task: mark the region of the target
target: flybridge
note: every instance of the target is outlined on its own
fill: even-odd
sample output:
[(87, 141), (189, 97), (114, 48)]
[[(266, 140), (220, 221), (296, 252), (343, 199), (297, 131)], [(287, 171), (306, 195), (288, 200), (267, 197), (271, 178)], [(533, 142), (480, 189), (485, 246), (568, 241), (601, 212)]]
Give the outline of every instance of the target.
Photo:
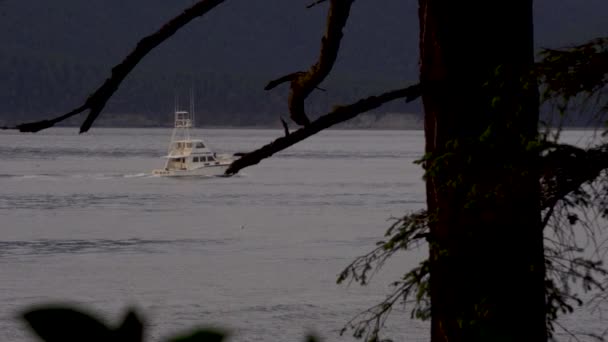
[(183, 111), (176, 111), (175, 114), (175, 128), (192, 128), (193, 126), (193, 119), (190, 118), (189, 112)]

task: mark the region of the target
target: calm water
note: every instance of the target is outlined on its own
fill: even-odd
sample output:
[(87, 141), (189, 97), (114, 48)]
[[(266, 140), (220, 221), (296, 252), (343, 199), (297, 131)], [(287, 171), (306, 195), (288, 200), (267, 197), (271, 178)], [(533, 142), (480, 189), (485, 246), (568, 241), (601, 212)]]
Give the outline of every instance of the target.
[[(15, 317), (28, 305), (69, 302), (83, 306), (115, 323), (127, 307), (135, 307), (145, 314), (149, 337), (154, 341), (197, 326), (220, 325), (232, 331), (231, 341), (298, 341), (307, 332), (315, 332), (330, 341), (352, 341), (350, 335), (339, 337), (338, 330), (354, 315), (384, 298), (390, 289), (386, 284), (396, 279), (425, 254), (424, 250), (403, 255), (388, 264), (369, 287), (336, 285), (336, 276), (353, 258), (372, 249), (390, 224), (390, 218), (425, 206), (421, 168), (411, 163), (423, 153), (423, 134), (419, 131), (335, 131), (323, 133), (231, 178), (173, 179), (148, 176), (150, 171), (163, 165), (160, 157), (166, 150), (170, 131), (163, 129), (94, 129), (90, 134), (79, 136), (76, 128), (61, 128), (33, 135), (0, 132), (0, 217), (0, 341), (18, 342), (35, 340)], [(246, 151), (271, 141), (281, 130), (199, 130), (218, 152)], [(399, 341), (427, 341), (428, 324), (410, 320), (408, 310), (395, 312), (386, 333)], [(597, 324), (574, 318), (574, 326)], [(575, 141), (581, 137), (574, 133), (569, 137)]]
[[(423, 207), (424, 197), (420, 169), (411, 162), (422, 154), (422, 132), (394, 132), (336, 131), (320, 135), (232, 178), (172, 179), (147, 176), (148, 171), (161, 166), (170, 131), (162, 129), (94, 129), (90, 134), (78, 136), (75, 129), (56, 129), (31, 136), (3, 131), (0, 137), (0, 212), (3, 221), (0, 239), (0, 341), (32, 341), (14, 315), (29, 304), (71, 301), (90, 308), (114, 322), (128, 306), (135, 306), (145, 313), (154, 340), (199, 325), (220, 324), (233, 331), (233, 341), (268, 341), (284, 335), (283, 341), (298, 340), (310, 330), (332, 340), (352, 340), (351, 336), (339, 337), (337, 332), (353, 315), (385, 297), (389, 279), (396, 279), (404, 269), (418, 260), (416, 254), (391, 263), (370, 287), (335, 285), (336, 275), (355, 257), (372, 249), (389, 225), (388, 218)], [(213, 130), (201, 132), (218, 151), (246, 151), (270, 141), (282, 131), (246, 130)], [(425, 323), (407, 322), (407, 341), (423, 340), (427, 336)], [(408, 315), (396, 313), (394, 325), (402, 325)]]

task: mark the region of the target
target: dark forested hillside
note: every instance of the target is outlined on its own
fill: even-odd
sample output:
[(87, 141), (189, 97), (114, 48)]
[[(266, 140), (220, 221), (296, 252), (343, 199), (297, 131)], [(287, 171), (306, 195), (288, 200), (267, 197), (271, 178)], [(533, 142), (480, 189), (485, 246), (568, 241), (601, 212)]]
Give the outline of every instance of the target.
[[(285, 110), (285, 88), (266, 93), (263, 88), (267, 81), (287, 73), (308, 68), (316, 59), (325, 17), (326, 6), (305, 9), (310, 0), (231, 0), (189, 26), (147, 57), (127, 80), (110, 103), (103, 117), (107, 123), (156, 125), (169, 122), (175, 89), (185, 95), (190, 84), (195, 84), (198, 108), (205, 123), (215, 125), (275, 124)], [(90, 91), (107, 77), (112, 66), (134, 47), (140, 37), (154, 31), (165, 21), (194, 2), (190, 0), (55, 0), (3, 0), (0, 7), (0, 122), (10, 123), (57, 114), (78, 105)], [(336, 68), (323, 86), (328, 91), (315, 93), (310, 104), (312, 116), (323, 113), (334, 104), (351, 102), (365, 95), (400, 86), (417, 78), (418, 35), (417, 0), (361, 0), (356, 2)], [(582, 9), (577, 0), (551, 1), (536, 1), (537, 46), (561, 46), (608, 33), (604, 13), (608, 13), (608, 3), (602, 0), (586, 0), (588, 6)], [(418, 112), (418, 106), (396, 103), (381, 109), (380, 112)]]

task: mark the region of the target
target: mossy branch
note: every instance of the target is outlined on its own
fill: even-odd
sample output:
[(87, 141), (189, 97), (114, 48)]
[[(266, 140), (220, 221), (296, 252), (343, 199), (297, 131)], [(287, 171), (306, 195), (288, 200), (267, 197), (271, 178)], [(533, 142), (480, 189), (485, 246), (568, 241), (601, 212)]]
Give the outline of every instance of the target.
[[(350, 14), (350, 10), (354, 0), (330, 0), (330, 6), (327, 19), (326, 30), (321, 42), (321, 48), (318, 60), (307, 72), (297, 72), (290, 74), (269, 82), (265, 89), (269, 90), (285, 82), (290, 82), (291, 86), (290, 93), (288, 99), (288, 106), (291, 119), (297, 124), (303, 126), (310, 124), (310, 121), (305, 112), (305, 100), (320, 84), (330, 73), (337, 58), (343, 34), (343, 29), (347, 21)], [(313, 6), (324, 1), (317, 1), (308, 7)]]

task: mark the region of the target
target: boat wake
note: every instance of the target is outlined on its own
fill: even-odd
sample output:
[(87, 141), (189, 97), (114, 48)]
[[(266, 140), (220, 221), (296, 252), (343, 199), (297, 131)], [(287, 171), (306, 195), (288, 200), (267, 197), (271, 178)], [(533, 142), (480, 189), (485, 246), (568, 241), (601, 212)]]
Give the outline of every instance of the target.
[(59, 180), (65, 179), (66, 180), (73, 179), (96, 180), (102, 180), (138, 178), (151, 178), (155, 176), (150, 173), (122, 174), (112, 173), (104, 174), (100, 174), (95, 174), (24, 174), (0, 174), (0, 179), (11, 180)]
[[(135, 173), (129, 174), (111, 173), (103, 174), (97, 173), (95, 174), (0, 174), (0, 181), (4, 180), (27, 181), (48, 181), (77, 179), (88, 180), (138, 179), (155, 178), (163, 177), (152, 173)], [(223, 175), (196, 175), (181, 177), (179, 178), (196, 179), (194, 178), (206, 179), (229, 178), (240, 178), (246, 176), (245, 172), (227, 177)]]
[(127, 174), (122, 177), (127, 178), (141, 178), (148, 177), (152, 177), (155, 175), (148, 173), (138, 173), (136, 174)]

